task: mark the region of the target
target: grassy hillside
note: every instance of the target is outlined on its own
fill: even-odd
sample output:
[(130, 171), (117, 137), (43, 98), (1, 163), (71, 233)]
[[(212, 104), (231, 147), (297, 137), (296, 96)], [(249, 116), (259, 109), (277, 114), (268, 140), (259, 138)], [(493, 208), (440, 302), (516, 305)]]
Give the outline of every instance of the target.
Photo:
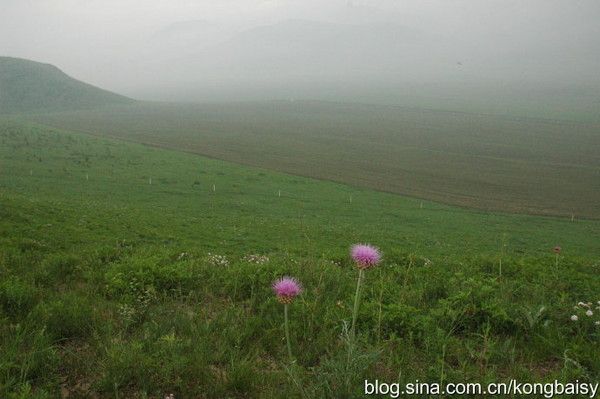
[(0, 57), (0, 114), (78, 109), (114, 104), (131, 103), (130, 99), (98, 88), (74, 79), (70, 77), (54, 66), (17, 58)]
[[(599, 222), (476, 212), (333, 183), (292, 176), (163, 149), (86, 136), (10, 120), (0, 120), (0, 396), (4, 398), (96, 397), (161, 398), (172, 392), (178, 397), (300, 398), (299, 384), (308, 398), (361, 397), (363, 379), (408, 382), (506, 381), (513, 377), (525, 381), (597, 381), (600, 376), (600, 331), (593, 318), (573, 309), (578, 301), (598, 301), (600, 263)], [(342, 323), (350, 320), (356, 272), (348, 257), (348, 247), (354, 242), (372, 242), (384, 252), (384, 264), (367, 272), (358, 322), (358, 344), (348, 358)], [(299, 277), (306, 290), (290, 308), (292, 345), (297, 362), (288, 366), (283, 331), (283, 310), (271, 293), (271, 281), (285, 274)], [(556, 245), (564, 247), (557, 264), (551, 249)], [(581, 322), (570, 322), (571, 314), (578, 312)]]
[(149, 104), (39, 116), (36, 120), (56, 126), (158, 146), (188, 151), (249, 165), (340, 182), (473, 208), (535, 214), (600, 218), (600, 125), (391, 107), (312, 102), (272, 102), (217, 105), (179, 105)]

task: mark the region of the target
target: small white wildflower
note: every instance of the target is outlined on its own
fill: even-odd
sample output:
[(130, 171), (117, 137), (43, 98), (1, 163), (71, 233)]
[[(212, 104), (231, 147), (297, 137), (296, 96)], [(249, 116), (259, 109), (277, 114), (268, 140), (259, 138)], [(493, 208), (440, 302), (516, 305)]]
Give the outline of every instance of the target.
[(595, 326), (596, 325), (600, 326), (600, 320), (599, 320), (595, 322)]
[(121, 304), (123, 305), (119, 305), (118, 310), (117, 310), (120, 316), (124, 319), (128, 321), (130, 321), (134, 319), (136, 312), (135, 308), (127, 304)]
[(580, 301), (581, 302), (578, 302), (577, 306), (581, 306), (582, 307), (586, 305), (585, 303)]
[(208, 255), (209, 255), (207, 259), (210, 264), (214, 266), (228, 266), (229, 262), (225, 256), (220, 255), (216, 254), (211, 254), (209, 251)]
[(573, 321), (578, 321), (578, 316), (576, 315), (572, 315), (570, 319)]
[(260, 255), (253, 254), (249, 255), (246, 255), (243, 259), (244, 261), (258, 265), (261, 265), (269, 262), (269, 258), (264, 255)]
[(591, 310), (587, 310), (586, 313), (587, 316), (589, 317), (593, 316), (593, 311)]

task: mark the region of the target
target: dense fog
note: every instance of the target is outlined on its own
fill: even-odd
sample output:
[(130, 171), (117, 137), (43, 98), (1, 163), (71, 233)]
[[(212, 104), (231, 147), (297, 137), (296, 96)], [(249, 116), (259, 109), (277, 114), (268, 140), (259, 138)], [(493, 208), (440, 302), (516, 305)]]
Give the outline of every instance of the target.
[(78, 79), (137, 98), (179, 101), (208, 101), (309, 98), (427, 105), (435, 101), (454, 101), (457, 108), (466, 97), (494, 104), (495, 99), (527, 98), (544, 100), (560, 97), (596, 102), (600, 79), (600, 2), (593, 0), (410, 0), (397, 1), (239, 0), (185, 1), (181, 0), (0, 0), (0, 54), (51, 63)]

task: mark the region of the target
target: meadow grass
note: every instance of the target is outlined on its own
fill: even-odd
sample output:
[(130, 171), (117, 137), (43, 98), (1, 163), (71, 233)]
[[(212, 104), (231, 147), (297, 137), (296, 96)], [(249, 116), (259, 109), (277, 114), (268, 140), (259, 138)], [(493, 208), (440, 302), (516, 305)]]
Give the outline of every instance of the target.
[[(369, 190), (246, 167), (184, 153), (82, 135), (7, 119), (0, 121), (0, 396), (8, 398), (51, 398), (69, 393), (70, 397), (160, 398), (171, 392), (178, 398), (277, 398), (304, 397), (345, 398), (360, 397), (363, 378), (391, 381), (502, 381), (512, 377), (526, 381), (597, 381), (600, 376), (599, 328), (592, 324), (597, 315), (574, 322), (570, 318), (578, 301), (599, 301), (600, 225), (597, 221), (486, 213), (421, 201)], [(351, 243), (368, 242), (377, 245), (384, 254), (382, 263), (365, 274), (357, 320), (356, 349), (349, 363), (343, 331), (351, 319), (357, 272), (348, 253)], [(298, 278), (305, 290), (290, 306), (290, 339), (296, 362), (289, 367), (281, 307), (271, 289), (272, 282), (286, 274)], [(562, 249), (558, 266), (552, 249), (558, 244)]]

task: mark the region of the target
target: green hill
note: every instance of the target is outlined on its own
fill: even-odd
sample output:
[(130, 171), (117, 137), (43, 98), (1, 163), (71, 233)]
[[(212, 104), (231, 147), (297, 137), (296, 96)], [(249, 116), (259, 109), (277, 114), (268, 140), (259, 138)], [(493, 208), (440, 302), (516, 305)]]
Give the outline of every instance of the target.
[(74, 79), (63, 72), (55, 66), (22, 59), (7, 57), (0, 57), (0, 114), (64, 110), (89, 108), (111, 104), (133, 102), (129, 98), (101, 89)]

